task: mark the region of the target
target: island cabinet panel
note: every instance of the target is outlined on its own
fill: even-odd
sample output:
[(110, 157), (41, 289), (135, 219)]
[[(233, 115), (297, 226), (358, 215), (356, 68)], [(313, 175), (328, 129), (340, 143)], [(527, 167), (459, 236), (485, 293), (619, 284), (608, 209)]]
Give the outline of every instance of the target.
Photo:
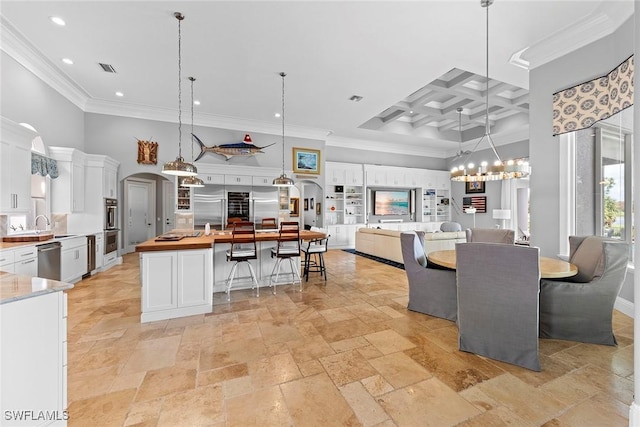
[(141, 252), (142, 317), (141, 322), (148, 322), (211, 312), (213, 299), (212, 294), (212, 280), (213, 262), (211, 249), (199, 249), (195, 250)]
[(159, 252), (143, 254), (141, 258), (142, 268), (142, 312), (159, 311), (177, 308), (177, 274), (176, 263), (177, 251)]
[(178, 279), (178, 306), (183, 307), (207, 304), (211, 304), (211, 286), (209, 285), (211, 281), (211, 262), (208, 250), (191, 250), (189, 251), (179, 251), (177, 258), (178, 263), (177, 267)]

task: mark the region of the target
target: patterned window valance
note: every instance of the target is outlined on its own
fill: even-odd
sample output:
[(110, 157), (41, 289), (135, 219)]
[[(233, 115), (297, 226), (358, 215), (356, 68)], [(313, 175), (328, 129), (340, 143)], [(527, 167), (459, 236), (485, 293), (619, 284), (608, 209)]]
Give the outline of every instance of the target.
[(57, 178), (59, 174), (57, 166), (57, 162), (53, 159), (31, 152), (31, 168), (32, 174), (38, 174), (44, 176), (49, 175), (53, 179)]
[(634, 58), (633, 55), (606, 75), (567, 89), (558, 92), (553, 95), (553, 135), (565, 133), (587, 128), (591, 126), (598, 121), (605, 119), (618, 112), (633, 105), (633, 88)]

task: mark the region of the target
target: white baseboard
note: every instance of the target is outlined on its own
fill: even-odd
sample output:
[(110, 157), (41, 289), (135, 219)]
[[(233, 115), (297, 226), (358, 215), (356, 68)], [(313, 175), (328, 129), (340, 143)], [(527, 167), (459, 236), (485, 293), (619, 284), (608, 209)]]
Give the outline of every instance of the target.
[(634, 303), (624, 299), (620, 297), (617, 297), (614, 306), (615, 309), (632, 318), (634, 318)]

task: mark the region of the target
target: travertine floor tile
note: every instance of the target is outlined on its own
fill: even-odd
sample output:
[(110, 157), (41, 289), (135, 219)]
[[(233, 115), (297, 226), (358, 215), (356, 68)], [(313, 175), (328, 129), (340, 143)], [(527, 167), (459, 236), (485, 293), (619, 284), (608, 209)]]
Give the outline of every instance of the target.
[(124, 263), (79, 282), (69, 293), (68, 342), (68, 389), (70, 426), (214, 426), (295, 426), (374, 425), (378, 427), (419, 426), (466, 426), (571, 427), (628, 425), (628, 406), (633, 400), (633, 320), (614, 311), (614, 328), (619, 344), (616, 348), (557, 340), (539, 340), (543, 371), (538, 373), (458, 350), (456, 323), (407, 310), (407, 283), (405, 271), (342, 251), (330, 250), (325, 256), (329, 269), (328, 281), (312, 276), (301, 293), (282, 285), (275, 296), (265, 288), (258, 298), (252, 291), (234, 291), (229, 304), (225, 294), (215, 294), (212, 314), (140, 324), (139, 260), (136, 253), (124, 256)]
[(398, 426), (453, 426), (480, 413), (480, 411), (436, 378), (432, 378), (389, 393), (385, 395), (378, 397), (378, 401)]
[(325, 373), (289, 382), (280, 386), (290, 414), (295, 425), (304, 426), (354, 425), (358, 424), (357, 417), (327, 375)]

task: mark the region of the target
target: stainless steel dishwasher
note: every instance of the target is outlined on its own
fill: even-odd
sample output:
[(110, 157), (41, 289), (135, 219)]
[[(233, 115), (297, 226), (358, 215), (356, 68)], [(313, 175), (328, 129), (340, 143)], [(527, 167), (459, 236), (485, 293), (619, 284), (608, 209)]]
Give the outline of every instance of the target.
[(54, 280), (61, 280), (61, 242), (51, 242), (46, 244), (37, 245), (38, 253), (38, 277)]

